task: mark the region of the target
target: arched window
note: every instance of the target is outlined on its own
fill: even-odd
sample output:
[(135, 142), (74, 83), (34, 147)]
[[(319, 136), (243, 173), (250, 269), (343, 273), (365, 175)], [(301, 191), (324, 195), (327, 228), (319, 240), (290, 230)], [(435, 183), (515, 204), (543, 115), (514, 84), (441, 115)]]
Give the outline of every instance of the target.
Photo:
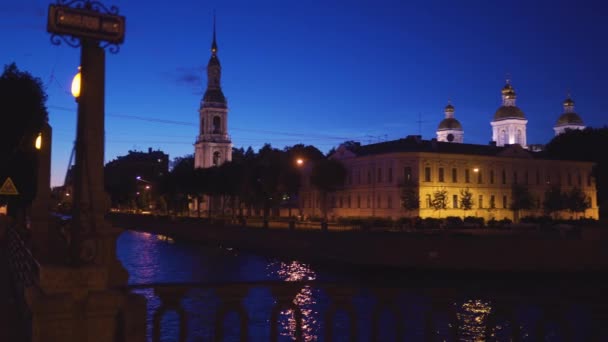
[(219, 151), (215, 151), (213, 155), (213, 166), (219, 166), (221, 161), (221, 156)]
[(201, 118), (200, 134), (204, 134), (205, 133), (204, 118)]
[(502, 130), (500, 134), (500, 139), (501, 145), (509, 144), (508, 143), (508, 136), (506, 131), (504, 130)]
[(522, 132), (519, 128), (516, 133), (516, 138), (515, 142), (518, 144), (522, 145), (523, 141), (522, 140)]
[(213, 119), (213, 132), (214, 134), (218, 134), (221, 133), (221, 120), (219, 116), (215, 116)]

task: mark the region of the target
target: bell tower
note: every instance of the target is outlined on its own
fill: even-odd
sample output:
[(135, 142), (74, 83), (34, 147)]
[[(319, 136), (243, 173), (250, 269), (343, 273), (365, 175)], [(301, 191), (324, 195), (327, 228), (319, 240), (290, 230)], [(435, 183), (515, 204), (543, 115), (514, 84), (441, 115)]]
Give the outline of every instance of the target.
[(215, 16), (214, 15), (213, 30), (213, 38), (211, 48), (211, 55), (207, 67), (207, 87), (200, 104), (199, 113), (200, 120), (199, 131), (195, 144), (195, 168), (206, 168), (220, 165), (227, 161), (231, 161), (232, 157), (232, 145), (228, 131), (228, 110), (227, 101), (221, 89), (221, 67), (219, 59), (217, 56), (218, 48), (216, 40)]

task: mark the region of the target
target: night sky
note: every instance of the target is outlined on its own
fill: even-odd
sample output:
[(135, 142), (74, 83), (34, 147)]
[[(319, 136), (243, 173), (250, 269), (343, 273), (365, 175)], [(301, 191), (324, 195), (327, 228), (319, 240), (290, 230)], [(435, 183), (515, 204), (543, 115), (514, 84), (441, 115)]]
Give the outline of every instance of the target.
[[(600, 128), (608, 122), (605, 115), (608, 78), (607, 10), (601, 1), (333, 1), (322, 0), (296, 1), (158, 1), (104, 0), (105, 5), (116, 5), (127, 19), (126, 39), (118, 54), (106, 55), (106, 162), (131, 150), (162, 149), (172, 158), (193, 153), (193, 144), (198, 133), (198, 109), (206, 81), (205, 68), (210, 55), (213, 9), (217, 16), (218, 55), (223, 66), (222, 86), (229, 103), (228, 127), (234, 146), (260, 148), (265, 142), (279, 148), (299, 143), (312, 144), (325, 152), (346, 140), (356, 140), (365, 144), (420, 134), (426, 139), (433, 138), (448, 98), (456, 108), (455, 116), (463, 125), (466, 143), (487, 144), (491, 138), (490, 120), (501, 103), (500, 92), (508, 73), (518, 96), (517, 103), (528, 119), (528, 143), (547, 143), (554, 134), (552, 128), (562, 110), (562, 102), (569, 90), (586, 125)], [(0, 5), (0, 63), (16, 62), (19, 68), (40, 77), (46, 87), (50, 122), (53, 127), (52, 185), (62, 184), (75, 135), (76, 105), (68, 90), (79, 63), (79, 49), (52, 45), (45, 26), (48, 2), (40, 0), (2, 1)]]

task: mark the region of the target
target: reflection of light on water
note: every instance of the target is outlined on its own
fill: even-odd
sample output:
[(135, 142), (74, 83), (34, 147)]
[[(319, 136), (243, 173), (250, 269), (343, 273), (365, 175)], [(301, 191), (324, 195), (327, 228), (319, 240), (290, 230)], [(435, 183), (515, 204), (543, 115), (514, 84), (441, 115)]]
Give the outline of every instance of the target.
[[(485, 341), (486, 322), (487, 318), (491, 311), (491, 302), (479, 300), (466, 300), (460, 307), (457, 312), (457, 316), (459, 323), (459, 334), (462, 341)], [(498, 329), (501, 327), (495, 327)], [(494, 334), (492, 331), (492, 337)]]
[[(318, 338), (314, 330), (316, 329), (318, 312), (312, 310), (311, 306), (315, 304), (311, 287), (306, 284), (296, 295), (292, 302), (301, 310), (302, 322), (301, 321), (303, 341), (316, 341)], [(272, 263), (268, 266), (273, 268), (277, 266), (276, 274), (283, 280), (289, 282), (295, 281), (316, 280), (316, 273), (311, 269), (309, 265), (301, 263), (297, 261), (292, 261), (291, 263), (279, 262)], [(281, 312), (281, 335), (290, 337), (295, 340), (296, 336), (296, 322), (293, 310), (285, 310)]]

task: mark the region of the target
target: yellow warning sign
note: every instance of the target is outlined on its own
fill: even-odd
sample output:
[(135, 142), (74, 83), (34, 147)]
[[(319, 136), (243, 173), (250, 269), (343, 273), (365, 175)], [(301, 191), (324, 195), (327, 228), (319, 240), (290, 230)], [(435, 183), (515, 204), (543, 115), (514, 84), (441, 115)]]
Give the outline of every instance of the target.
[(0, 188), (0, 195), (18, 195), (19, 193), (16, 187), (10, 177), (8, 177), (4, 182)]

